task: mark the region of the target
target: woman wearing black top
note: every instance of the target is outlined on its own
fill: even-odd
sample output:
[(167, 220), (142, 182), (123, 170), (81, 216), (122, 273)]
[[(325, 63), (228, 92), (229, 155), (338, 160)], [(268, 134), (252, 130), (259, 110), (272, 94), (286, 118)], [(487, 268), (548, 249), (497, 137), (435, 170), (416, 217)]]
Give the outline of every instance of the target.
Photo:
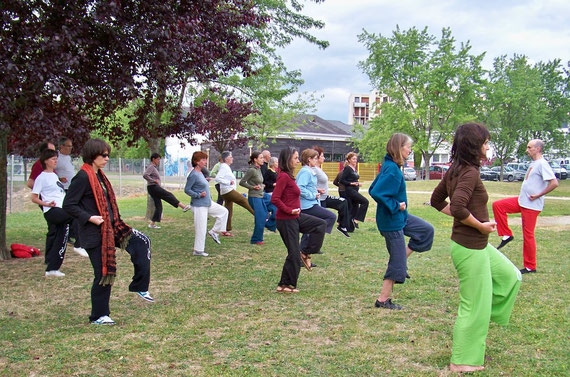
[(123, 248), (130, 254), (134, 269), (134, 275), (128, 290), (136, 293), (139, 297), (148, 302), (154, 302), (148, 291), (150, 279), (150, 265), (151, 251), (149, 238), (144, 234), (126, 224), (121, 220), (112, 186), (102, 170), (107, 163), (111, 149), (108, 144), (99, 139), (89, 139), (82, 149), (83, 166), (72, 180), (63, 203), (63, 209), (78, 221), (79, 227), (79, 234), (82, 241), (82, 246), (86, 249), (93, 267), (94, 275), (91, 291), (91, 299), (92, 309), (90, 319), (91, 323), (103, 325), (114, 325), (115, 323), (110, 317), (109, 300), (117, 269), (115, 247)]
[(358, 221), (364, 221), (368, 209), (369, 201), (358, 192), (359, 188), (363, 184), (358, 181), (360, 177), (357, 171), (357, 165), (358, 155), (353, 152), (347, 153), (345, 165), (339, 182), (345, 186), (345, 197), (348, 201), (349, 209), (355, 228), (358, 228)]

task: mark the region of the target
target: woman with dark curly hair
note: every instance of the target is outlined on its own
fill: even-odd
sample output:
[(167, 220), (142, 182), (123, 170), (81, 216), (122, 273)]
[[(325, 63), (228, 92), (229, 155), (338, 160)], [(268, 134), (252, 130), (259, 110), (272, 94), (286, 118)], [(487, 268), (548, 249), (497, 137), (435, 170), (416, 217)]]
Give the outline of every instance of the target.
[(488, 242), (488, 235), (495, 231), (496, 223), (490, 220), (487, 207), (488, 195), (480, 177), (480, 160), (486, 157), (490, 133), (485, 126), (474, 123), (468, 123), (460, 126), (456, 131), (451, 152), (452, 165), (432, 194), (431, 205), (440, 211), (454, 218), (451, 237), (451, 256), (459, 278), (460, 303), (453, 332), (453, 345), (450, 369), (455, 372), (468, 372), (484, 369), (486, 339), (490, 320), (502, 325), (508, 324), (521, 281), (520, 271), (502, 254)]

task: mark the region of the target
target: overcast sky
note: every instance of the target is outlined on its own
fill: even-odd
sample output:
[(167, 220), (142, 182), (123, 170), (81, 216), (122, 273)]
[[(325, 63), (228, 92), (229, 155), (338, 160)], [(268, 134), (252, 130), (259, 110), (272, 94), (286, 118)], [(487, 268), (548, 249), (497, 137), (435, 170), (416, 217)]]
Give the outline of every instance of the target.
[(552, 60), (559, 57), (565, 65), (570, 59), (570, 1), (566, 0), (448, 0), (444, 1), (432, 0), (327, 0), (319, 4), (305, 2), (303, 13), (326, 23), (325, 29), (312, 33), (330, 42), (330, 46), (323, 51), (305, 41), (296, 41), (280, 52), (288, 69), (301, 69), (305, 83), (301, 91), (315, 92), (325, 97), (320, 101), (316, 114), (328, 120), (348, 121), (348, 98), (350, 93), (368, 93), (372, 89), (367, 78), (357, 67), (358, 62), (367, 58), (367, 52), (356, 36), (364, 30), (389, 37), (398, 24), (402, 31), (414, 27), (420, 30), (427, 26), (428, 32), (440, 39), (442, 27), (450, 27), (454, 38), (458, 43), (470, 41), (473, 55), (485, 52), (484, 68), (490, 68), (495, 57), (506, 54), (510, 58), (514, 53), (526, 55), (533, 62)]

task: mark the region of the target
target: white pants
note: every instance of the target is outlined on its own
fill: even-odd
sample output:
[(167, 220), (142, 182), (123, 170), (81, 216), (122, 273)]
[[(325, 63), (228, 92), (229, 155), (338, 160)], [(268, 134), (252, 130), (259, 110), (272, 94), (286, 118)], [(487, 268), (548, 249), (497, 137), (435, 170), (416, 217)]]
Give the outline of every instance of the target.
[(205, 242), (207, 230), (207, 225), (208, 215), (217, 218), (211, 230), (216, 233), (225, 232), (228, 215), (228, 210), (224, 207), (212, 201), (211, 206), (209, 207), (200, 207), (192, 206), (191, 208), (194, 214), (195, 235), (194, 250), (203, 252), (205, 247)]

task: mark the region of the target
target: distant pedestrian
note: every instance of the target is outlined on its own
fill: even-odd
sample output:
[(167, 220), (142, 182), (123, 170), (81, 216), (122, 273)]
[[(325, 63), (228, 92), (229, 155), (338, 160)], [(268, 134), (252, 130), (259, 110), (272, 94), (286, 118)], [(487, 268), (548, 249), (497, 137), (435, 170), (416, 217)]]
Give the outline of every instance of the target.
[(190, 209), (190, 205), (184, 205), (170, 192), (161, 187), (161, 181), (158, 169), (160, 165), (161, 156), (157, 153), (153, 153), (150, 157), (150, 163), (143, 174), (143, 178), (147, 181), (147, 191), (153, 200), (155, 206), (155, 210), (148, 227), (155, 229), (160, 229), (160, 226), (156, 223), (160, 223), (162, 216), (163, 207), (162, 206), (162, 199), (177, 209), (178, 206), (185, 212)]

